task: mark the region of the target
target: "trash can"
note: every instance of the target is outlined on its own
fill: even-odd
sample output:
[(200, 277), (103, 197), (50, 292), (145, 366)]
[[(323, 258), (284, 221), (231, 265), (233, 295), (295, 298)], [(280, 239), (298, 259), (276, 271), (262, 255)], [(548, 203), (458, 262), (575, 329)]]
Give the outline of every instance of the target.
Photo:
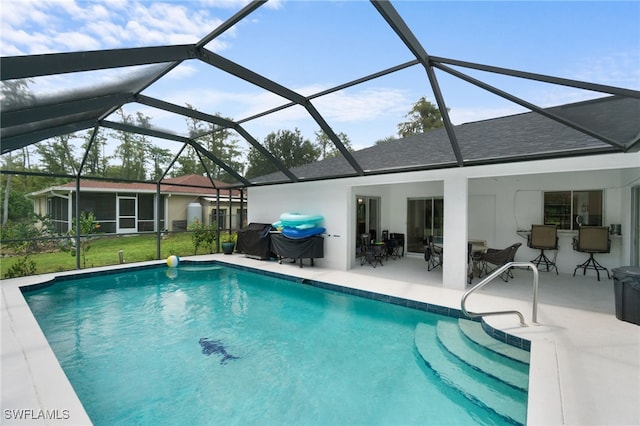
[(625, 267), (614, 268), (612, 271), (614, 278), (614, 288), (616, 312), (617, 319), (635, 324), (640, 325), (640, 267), (625, 266)]

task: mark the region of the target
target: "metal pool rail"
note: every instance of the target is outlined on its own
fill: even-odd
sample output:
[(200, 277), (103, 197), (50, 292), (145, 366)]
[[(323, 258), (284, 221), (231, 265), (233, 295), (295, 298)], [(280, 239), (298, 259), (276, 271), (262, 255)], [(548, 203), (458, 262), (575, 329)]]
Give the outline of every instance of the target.
[(483, 280), (465, 292), (461, 300), (461, 310), (467, 317), (472, 318), (493, 315), (514, 314), (519, 316), (521, 326), (527, 326), (524, 317), (520, 312), (515, 310), (499, 311), (476, 313), (467, 311), (465, 306), (466, 300), (470, 294), (483, 287), (505, 271), (512, 267), (527, 267), (533, 271), (533, 300), (532, 323), (537, 325), (537, 299), (539, 275), (538, 269), (533, 263), (527, 262), (509, 262), (494, 271)]

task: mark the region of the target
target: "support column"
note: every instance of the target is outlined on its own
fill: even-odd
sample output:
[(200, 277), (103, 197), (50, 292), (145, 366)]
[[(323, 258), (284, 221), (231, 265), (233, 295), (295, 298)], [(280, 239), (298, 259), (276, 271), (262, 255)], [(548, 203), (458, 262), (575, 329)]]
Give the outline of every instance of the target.
[[(81, 187), (80, 182), (80, 176), (79, 173), (76, 177), (76, 187), (75, 214), (75, 228), (76, 254), (76, 269), (81, 269), (80, 255), (81, 257), (81, 242), (80, 201), (80, 191)], [(70, 201), (72, 207), (73, 205), (73, 194), (70, 194)]]
[(467, 258), (468, 226), (468, 179), (464, 176), (451, 176), (444, 179), (444, 247), (443, 268), (443, 287), (464, 290), (467, 284)]
[(156, 184), (156, 190), (154, 210), (154, 226), (156, 230), (156, 259), (160, 260), (161, 256), (161, 239), (163, 231), (161, 228), (161, 224), (160, 213), (162, 200), (161, 195), (161, 184), (159, 179)]

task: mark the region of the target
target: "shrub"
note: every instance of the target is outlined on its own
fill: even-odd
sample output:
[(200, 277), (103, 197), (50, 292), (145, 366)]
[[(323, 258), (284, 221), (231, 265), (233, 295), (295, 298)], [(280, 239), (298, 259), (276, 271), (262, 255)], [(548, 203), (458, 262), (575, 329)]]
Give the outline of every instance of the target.
[(13, 278), (25, 276), (34, 275), (36, 271), (36, 265), (27, 252), (27, 248), (28, 244), (24, 243), (21, 249), (25, 251), (25, 256), (19, 258), (7, 271), (4, 278)]
[(80, 246), (82, 254), (83, 264), (83, 268), (86, 268), (86, 256), (91, 247), (88, 235), (93, 233), (95, 230), (100, 228), (100, 224), (95, 221), (95, 216), (93, 212), (87, 212), (82, 211), (80, 217), (80, 222), (79, 220), (81, 237)]
[(235, 232), (228, 232), (223, 233), (220, 238), (221, 242), (222, 243), (231, 242), (236, 243), (237, 239), (237, 233)]
[(197, 254), (198, 248), (202, 245), (209, 248), (209, 253), (213, 253), (213, 247), (215, 242), (217, 238), (217, 226), (215, 222), (207, 226), (202, 224), (197, 220), (188, 225), (187, 230), (191, 232), (193, 247), (194, 245), (194, 255)]
[(35, 252), (39, 251), (42, 247), (48, 244), (37, 240), (39, 238), (45, 238), (51, 235), (48, 230), (49, 220), (44, 217), (33, 215), (33, 214), (18, 221), (10, 220), (1, 228), (0, 237), (5, 246), (16, 251)]

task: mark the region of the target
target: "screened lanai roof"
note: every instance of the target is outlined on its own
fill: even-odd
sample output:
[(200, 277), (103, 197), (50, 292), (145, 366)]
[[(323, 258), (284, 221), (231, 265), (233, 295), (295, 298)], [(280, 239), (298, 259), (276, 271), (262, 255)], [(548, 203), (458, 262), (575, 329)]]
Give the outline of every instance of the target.
[[(410, 15), (410, 2), (371, 1), (355, 3), (340, 22), (372, 18), (376, 23), (369, 31), (384, 33), (389, 45), (380, 46), (380, 56), (393, 59), (360, 58), (362, 72), (329, 88), (309, 86), (302, 90), (294, 83), (279, 83), (277, 68), (298, 65), (281, 60), (281, 51), (286, 49), (286, 41), (268, 46), (273, 50), (272, 63), (247, 65), (252, 52), (225, 55), (217, 52), (216, 41), (256, 16), (265, 5), (266, 1), (252, 1), (215, 27), (202, 29), (202, 38), (195, 43), (1, 57), (0, 73), (3, 85), (15, 89), (3, 95), (1, 116), (1, 153), (5, 154), (57, 136), (88, 130), (107, 133), (114, 130), (145, 135), (158, 144), (170, 142), (175, 147), (189, 146), (227, 172), (238, 187), (448, 167), (459, 167), (555, 157), (635, 151), (640, 147), (640, 91), (452, 58), (430, 55), (435, 48), (428, 39), (419, 39), (408, 21), (417, 22)], [(383, 90), (373, 82), (388, 82), (408, 78), (421, 80), (429, 97), (438, 108), (444, 123), (443, 128), (386, 144), (374, 145), (373, 139), (362, 149), (349, 150), (339, 136), (341, 122), (328, 106), (332, 98), (358, 87)], [(294, 111), (319, 132), (324, 132), (341, 155), (294, 168), (286, 167), (279, 153), (269, 151), (252, 125)], [(267, 176), (248, 178), (243, 167), (228, 163), (200, 143), (197, 136), (183, 124), (177, 126), (176, 116), (184, 123), (190, 118), (214, 124), (214, 131), (230, 130), (242, 143), (246, 151), (256, 150), (279, 171)], [(504, 117), (455, 125), (450, 117), (451, 105), (447, 100), (447, 87), (454, 84), (466, 84), (470, 93), (480, 90), (516, 105), (524, 112)], [(259, 89), (255, 97), (268, 96), (271, 103), (269, 107), (241, 116), (233, 109), (216, 111), (196, 109), (204, 95), (233, 81)], [(551, 107), (540, 106), (498, 84), (499, 79), (520, 80), (590, 93), (590, 100)], [(181, 98), (184, 102), (161, 97), (161, 87), (185, 69), (203, 70), (208, 77), (198, 82), (203, 92), (187, 91)], [(154, 110), (159, 118), (142, 126), (119, 120), (115, 112), (123, 107), (131, 113)], [(68, 77), (60, 90), (45, 92), (26, 90), (22, 82), (46, 82), (42, 86), (53, 87), (60, 77)], [(351, 45), (345, 38), (343, 47), (332, 37), (328, 41), (336, 51)], [(259, 40), (252, 40), (244, 49), (264, 49)], [(334, 59), (330, 56), (319, 58), (326, 67)], [(358, 49), (345, 55), (358, 55)], [(390, 48), (394, 54), (383, 55)]]

